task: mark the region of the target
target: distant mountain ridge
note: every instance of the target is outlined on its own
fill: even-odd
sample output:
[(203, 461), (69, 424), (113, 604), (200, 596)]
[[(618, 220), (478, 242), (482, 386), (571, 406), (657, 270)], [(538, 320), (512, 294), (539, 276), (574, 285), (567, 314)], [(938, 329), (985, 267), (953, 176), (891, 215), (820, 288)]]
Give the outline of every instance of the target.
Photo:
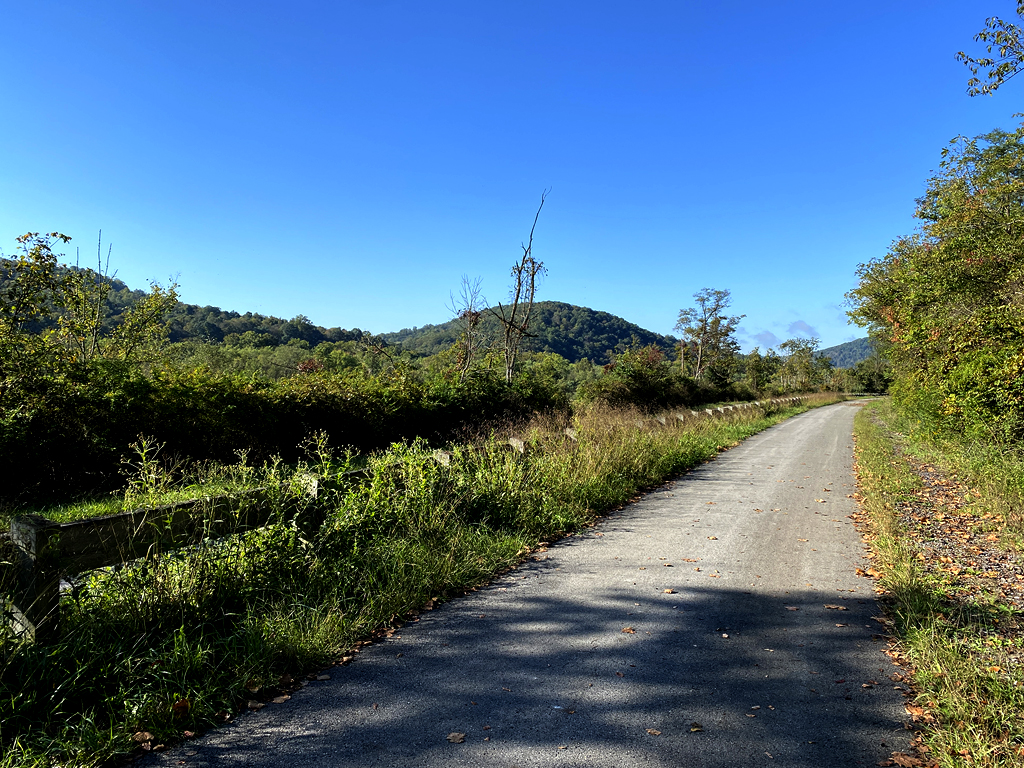
[(872, 356), (874, 349), (869, 338), (865, 337), (817, 351), (817, 354), (822, 357), (829, 357), (836, 368), (848, 368)]
[[(636, 344), (643, 346), (654, 345), (671, 355), (679, 343), (675, 337), (654, 333), (611, 313), (556, 301), (544, 301), (535, 303), (531, 331), (535, 336), (524, 340), (523, 348), (529, 351), (557, 353), (573, 363), (585, 358), (596, 363), (609, 362), (613, 354)], [(381, 335), (387, 342), (426, 355), (434, 354), (451, 346), (461, 334), (462, 326), (457, 319), (446, 323), (403, 330)], [(501, 326), (490, 310), (486, 310), (480, 328), (485, 338), (492, 339), (497, 337)]]

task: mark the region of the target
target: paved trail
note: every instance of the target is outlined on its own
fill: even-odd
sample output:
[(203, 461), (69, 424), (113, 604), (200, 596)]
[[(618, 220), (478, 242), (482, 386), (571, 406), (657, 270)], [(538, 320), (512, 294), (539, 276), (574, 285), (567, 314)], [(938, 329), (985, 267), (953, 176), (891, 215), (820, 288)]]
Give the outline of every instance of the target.
[[(848, 516), (853, 509), (852, 420), (857, 407), (841, 404), (811, 411), (758, 435), (610, 517), (586, 534), (568, 539), (484, 589), (425, 614), (386, 641), (368, 647), (347, 667), (333, 669), (331, 681), (312, 683), (287, 701), (238, 718), (237, 723), (151, 759), (158, 765), (518, 767), (549, 766), (704, 768), (766, 766), (871, 766), (907, 745), (901, 697), (888, 678), (893, 669), (883, 651), (870, 582), (854, 575), (864, 550)], [(465, 743), (448, 743), (447, 734), (465, 732)]]

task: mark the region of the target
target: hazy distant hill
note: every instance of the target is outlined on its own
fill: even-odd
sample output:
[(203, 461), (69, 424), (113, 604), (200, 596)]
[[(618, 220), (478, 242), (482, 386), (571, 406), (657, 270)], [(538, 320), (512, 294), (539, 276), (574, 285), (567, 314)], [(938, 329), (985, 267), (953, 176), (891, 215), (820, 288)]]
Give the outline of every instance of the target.
[[(524, 340), (524, 348), (531, 351), (555, 352), (573, 362), (585, 358), (599, 363), (608, 362), (610, 353), (623, 350), (635, 341), (642, 345), (656, 345), (670, 355), (678, 342), (674, 337), (657, 334), (609, 313), (560, 302), (546, 301), (536, 303), (532, 331), (537, 337)], [(433, 354), (449, 347), (457, 338), (461, 330), (460, 324), (454, 320), (443, 324), (403, 330), (382, 335), (390, 344), (397, 344), (422, 354)], [(489, 312), (485, 312), (481, 327), (485, 337), (493, 339), (499, 334), (499, 323)]]
[(817, 351), (820, 356), (829, 357), (836, 368), (848, 368), (865, 359), (869, 358), (874, 352), (869, 338), (865, 337)]

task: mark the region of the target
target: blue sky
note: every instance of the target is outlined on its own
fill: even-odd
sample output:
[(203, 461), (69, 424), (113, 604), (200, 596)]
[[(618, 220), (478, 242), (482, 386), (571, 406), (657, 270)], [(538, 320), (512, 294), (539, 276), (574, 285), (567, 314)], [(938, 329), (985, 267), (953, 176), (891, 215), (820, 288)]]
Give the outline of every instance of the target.
[(24, 231), (64, 231), (92, 259), (98, 231), (113, 245), (113, 267), (133, 288), (177, 276), (183, 301), (288, 317), (303, 313), (318, 324), (383, 332), (450, 319), (446, 307), (463, 274), (482, 278), (485, 297), (501, 301), (543, 189), (551, 189), (537, 229), (534, 254), (550, 268), (538, 297), (594, 307), (665, 334), (701, 287), (730, 289), (746, 347), (814, 334), (827, 346), (863, 335), (847, 322), (841, 305), (860, 263), (883, 254), (891, 240), (914, 229), (913, 205), (950, 138), (1015, 126), (1022, 84), (1013, 80), (993, 97), (966, 96), (967, 70), (953, 59), (991, 15), (1014, 17), (1013, 0), (957, 2), (687, 2), (361, 0), (330, 2), (0, 2), (7, 34), (0, 60), (0, 247), (9, 254)]

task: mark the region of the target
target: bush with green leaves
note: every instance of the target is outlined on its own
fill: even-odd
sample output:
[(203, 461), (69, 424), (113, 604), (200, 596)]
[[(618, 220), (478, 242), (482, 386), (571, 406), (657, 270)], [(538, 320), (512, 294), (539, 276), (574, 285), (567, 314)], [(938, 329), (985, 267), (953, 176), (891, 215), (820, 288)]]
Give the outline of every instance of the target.
[(860, 266), (858, 287), (849, 293), (853, 319), (868, 328), (891, 365), (892, 394), (899, 407), (920, 413), (932, 428), (959, 431), (975, 438), (1010, 443), (1024, 438), (1024, 242), (1021, 237), (1024, 212), (1024, 129), (1008, 132), (998, 130), (970, 139), (959, 137), (944, 151), (939, 173), (929, 181), (927, 190), (918, 203), (916, 215), (923, 223), (918, 233), (899, 239), (885, 256)]

